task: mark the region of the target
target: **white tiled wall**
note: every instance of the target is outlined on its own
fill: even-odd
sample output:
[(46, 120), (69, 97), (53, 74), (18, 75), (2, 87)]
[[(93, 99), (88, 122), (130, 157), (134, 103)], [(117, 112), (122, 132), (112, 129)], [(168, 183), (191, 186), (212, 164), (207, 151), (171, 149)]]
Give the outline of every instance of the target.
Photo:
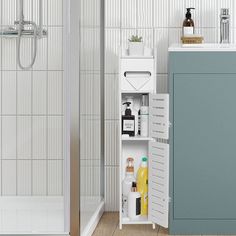
[[(43, 25), (48, 31), (48, 37), (38, 40), (38, 49), (36, 62), (32, 69), (28, 71), (23, 71), (17, 66), (16, 55), (16, 40), (1, 38), (0, 41), (0, 150), (0, 195), (63, 195), (63, 125), (64, 119), (63, 96), (63, 86), (64, 82), (63, 77), (63, 0), (43, 0)], [(17, 0), (0, 0), (0, 25), (3, 27), (13, 24), (17, 17)], [(24, 0), (25, 20), (33, 20), (38, 23), (39, 19), (38, 14), (38, 8), (39, 0)], [(30, 39), (23, 39), (21, 53), (23, 63), (28, 64), (32, 55), (31, 43)]]
[(225, 7), (230, 8), (232, 33), (231, 38), (233, 43), (235, 38), (236, 17), (236, 4), (234, 0), (105, 0), (105, 92), (106, 96), (105, 107), (105, 173), (106, 178), (105, 183), (105, 189), (106, 211), (113, 211), (118, 210), (118, 169), (119, 161), (117, 133), (118, 117), (117, 91), (118, 75), (118, 59), (119, 46), (127, 47), (128, 38), (133, 34), (138, 34), (142, 36), (147, 46), (154, 47), (157, 52), (157, 92), (167, 92), (167, 63), (168, 57), (167, 49), (170, 44), (180, 42), (181, 32), (181, 28), (187, 7), (195, 7), (196, 9), (193, 14), (193, 18), (196, 26), (196, 31), (204, 36), (206, 42), (219, 42), (219, 20), (220, 8)]

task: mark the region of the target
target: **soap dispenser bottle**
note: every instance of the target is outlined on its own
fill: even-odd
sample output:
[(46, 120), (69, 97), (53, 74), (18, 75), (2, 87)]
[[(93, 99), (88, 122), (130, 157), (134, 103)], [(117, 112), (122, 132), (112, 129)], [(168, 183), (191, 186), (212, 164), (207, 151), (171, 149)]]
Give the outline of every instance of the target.
[(122, 104), (127, 106), (125, 111), (125, 115), (122, 115), (122, 134), (125, 134), (131, 136), (135, 136), (135, 117), (136, 116), (132, 115), (132, 110), (131, 112), (130, 106), (131, 102), (126, 102)]
[(186, 36), (193, 35), (195, 30), (194, 27), (194, 22), (191, 17), (192, 17), (191, 14), (191, 10), (196, 8), (187, 8), (186, 17), (183, 23), (183, 36)]

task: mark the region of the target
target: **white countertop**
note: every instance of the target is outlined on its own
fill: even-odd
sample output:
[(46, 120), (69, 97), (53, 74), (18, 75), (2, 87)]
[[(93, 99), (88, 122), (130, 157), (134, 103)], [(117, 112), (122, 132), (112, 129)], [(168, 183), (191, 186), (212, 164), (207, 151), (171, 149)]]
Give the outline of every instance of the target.
[(184, 44), (174, 44), (169, 47), (168, 51), (171, 52), (189, 52), (194, 51), (192, 52), (205, 51), (217, 51), (215, 52), (222, 51), (228, 51), (226, 52), (233, 51), (231, 52), (236, 51), (236, 44), (206, 44), (202, 43), (204, 44), (190, 44), (192, 45)]

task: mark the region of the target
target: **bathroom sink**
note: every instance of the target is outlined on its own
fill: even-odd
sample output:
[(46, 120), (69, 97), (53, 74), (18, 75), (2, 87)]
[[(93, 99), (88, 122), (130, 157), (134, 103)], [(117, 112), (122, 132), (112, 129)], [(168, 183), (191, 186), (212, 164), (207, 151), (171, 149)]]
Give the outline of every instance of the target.
[(174, 44), (169, 47), (169, 51), (236, 51), (236, 44), (224, 44), (210, 43), (207, 43), (203, 44)]

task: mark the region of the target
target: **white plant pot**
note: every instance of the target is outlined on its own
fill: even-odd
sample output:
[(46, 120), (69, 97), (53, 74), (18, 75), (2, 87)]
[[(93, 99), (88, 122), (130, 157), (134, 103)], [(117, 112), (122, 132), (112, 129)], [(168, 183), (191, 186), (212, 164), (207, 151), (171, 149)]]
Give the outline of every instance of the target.
[(144, 54), (144, 43), (142, 42), (129, 42), (129, 55), (132, 56), (143, 56)]

